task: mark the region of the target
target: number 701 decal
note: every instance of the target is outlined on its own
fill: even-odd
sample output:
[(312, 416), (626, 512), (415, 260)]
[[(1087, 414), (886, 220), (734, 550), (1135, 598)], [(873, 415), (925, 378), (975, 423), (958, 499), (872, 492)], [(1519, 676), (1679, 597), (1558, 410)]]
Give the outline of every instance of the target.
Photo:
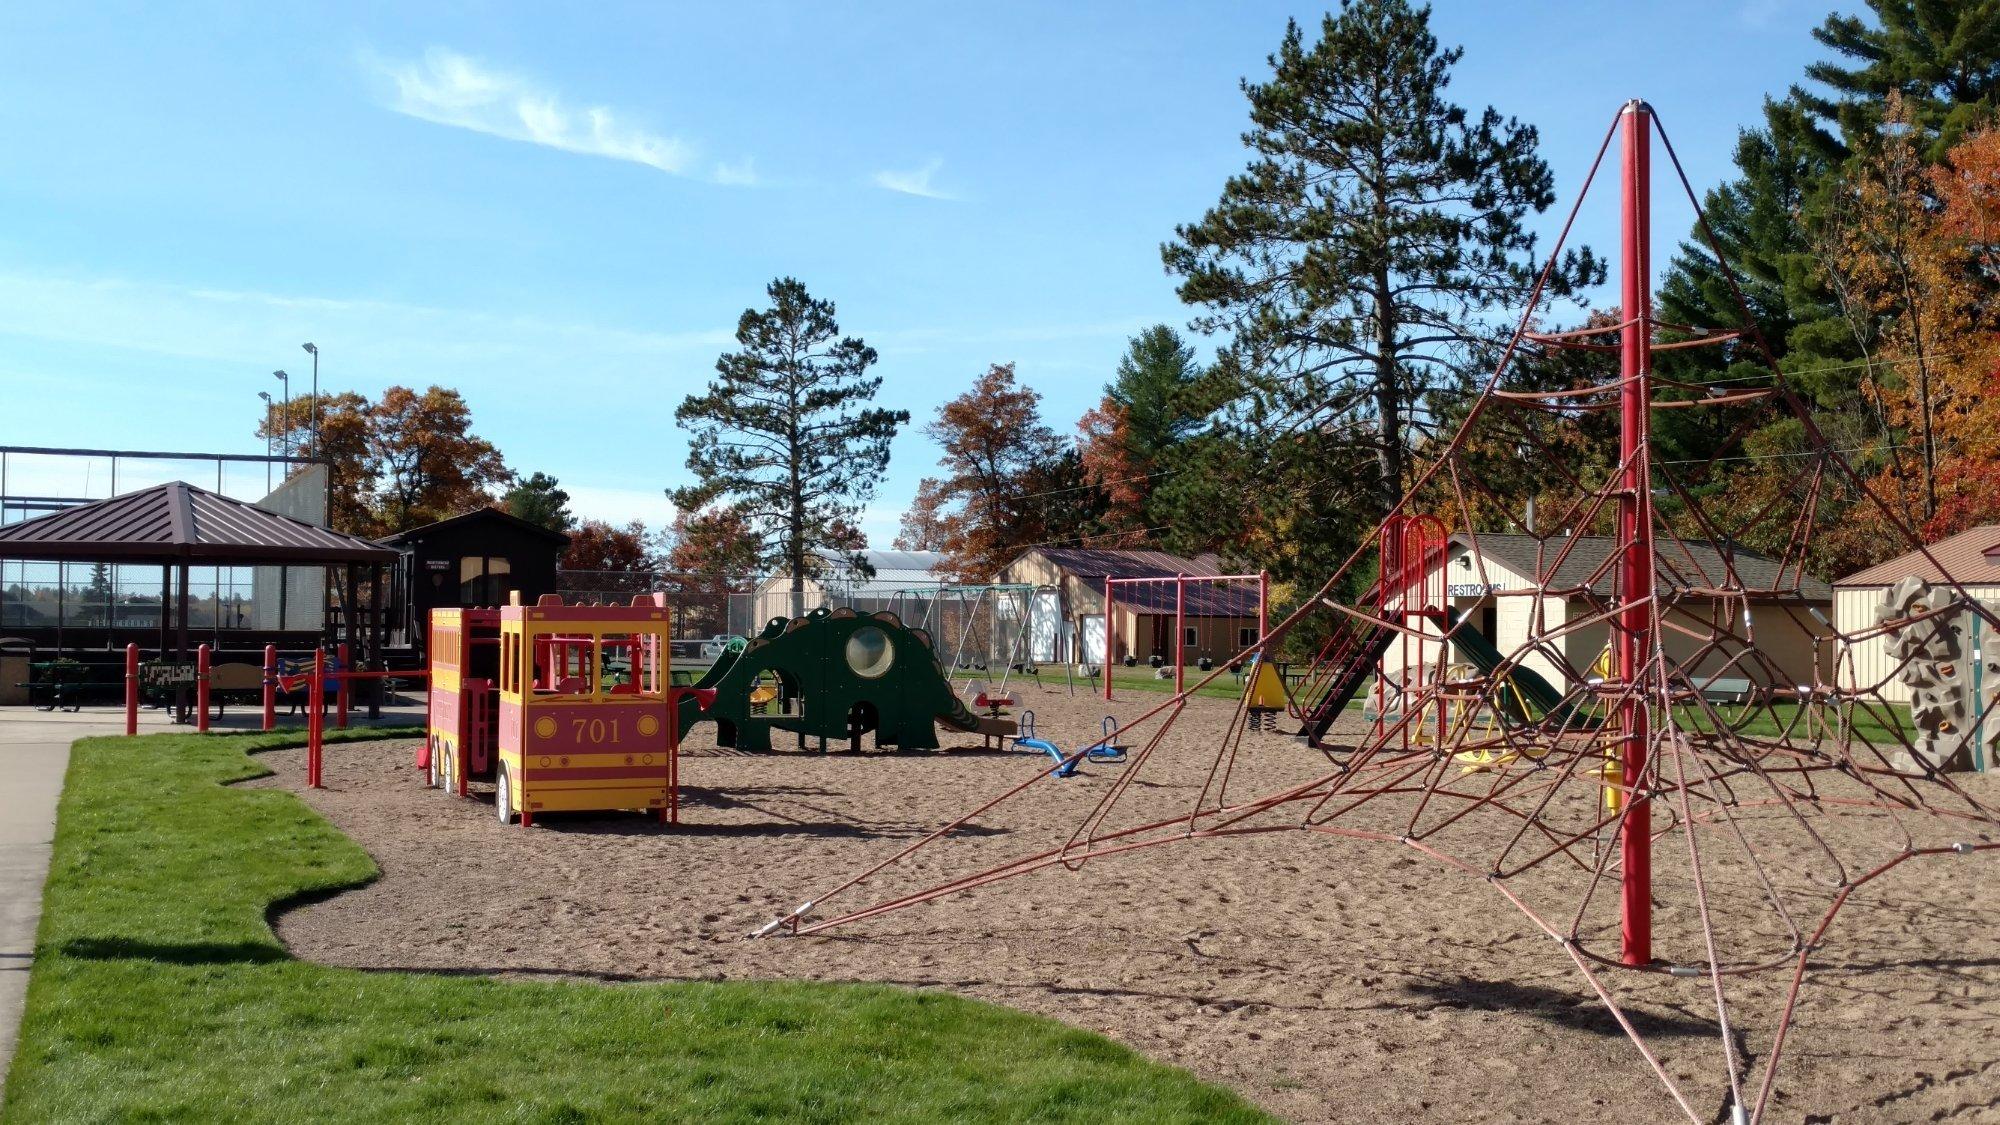
[(617, 719), (606, 720), (602, 718), (572, 718), (570, 722), (572, 727), (572, 736), (574, 741), (599, 745), (608, 744), (618, 744), (621, 740), (621, 721)]

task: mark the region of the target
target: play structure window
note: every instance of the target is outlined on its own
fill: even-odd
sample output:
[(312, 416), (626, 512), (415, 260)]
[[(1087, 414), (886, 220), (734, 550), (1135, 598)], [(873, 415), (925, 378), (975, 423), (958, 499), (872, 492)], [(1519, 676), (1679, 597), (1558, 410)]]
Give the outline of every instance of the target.
[(748, 697), (751, 715), (774, 718), (803, 718), (803, 701), (796, 685), (788, 682), (777, 670), (765, 670), (753, 683)]
[(893, 663), (894, 657), (893, 647), (887, 635), (880, 629), (873, 626), (863, 626), (851, 635), (845, 647), (845, 658), (851, 669), (858, 676), (870, 679), (879, 678), (887, 672)]
[(589, 696), (595, 693), (597, 654), (595, 637), (539, 633), (533, 636), (534, 670), (534, 694), (539, 697), (552, 696)]
[(598, 640), (598, 666), (602, 693), (609, 697), (636, 695), (658, 697), (663, 693), (662, 656), (664, 646), (660, 635), (648, 633), (632, 634), (604, 634)]
[(459, 629), (455, 627), (434, 627), (432, 631), (431, 644), (432, 661), (435, 666), (442, 668), (457, 668), (460, 648)]
[(520, 651), (520, 635), (515, 633), (503, 633), (500, 639), (501, 646), (500, 669), (501, 691), (517, 695), (521, 692), (520, 674), (521, 670)]
[(466, 556), (459, 559), (460, 602), (464, 606), (490, 606), (503, 604), (512, 585), (510, 560), (504, 557), (480, 556)]

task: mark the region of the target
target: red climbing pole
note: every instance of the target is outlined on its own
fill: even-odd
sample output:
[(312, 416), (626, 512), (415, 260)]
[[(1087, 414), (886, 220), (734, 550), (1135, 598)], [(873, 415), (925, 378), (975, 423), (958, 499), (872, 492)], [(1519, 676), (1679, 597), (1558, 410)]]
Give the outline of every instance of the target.
[(1649, 152), (1652, 109), (1644, 102), (1634, 99), (1622, 113), (1621, 364), (1621, 492), (1619, 500), (1620, 623), (1615, 672), (1624, 691), (1619, 720), (1623, 744), (1623, 777), (1632, 790), (1621, 832), (1621, 955), (1627, 965), (1645, 965), (1651, 962), (1651, 854), (1650, 803), (1644, 794), (1650, 718), (1648, 692), (1634, 689), (1647, 674), (1654, 641), (1653, 509), (1649, 465), (1649, 405), (1651, 398), (1650, 235)]

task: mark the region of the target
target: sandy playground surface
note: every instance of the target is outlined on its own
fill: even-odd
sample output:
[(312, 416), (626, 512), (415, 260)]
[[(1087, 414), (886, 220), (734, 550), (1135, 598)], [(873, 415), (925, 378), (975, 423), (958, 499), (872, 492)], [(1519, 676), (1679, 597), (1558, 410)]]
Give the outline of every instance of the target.
[[(1290, 832), (1176, 844), (1038, 873), (812, 937), (749, 941), (746, 933), (1047, 765), (1029, 754), (980, 752), (977, 737), (943, 732), (946, 752), (740, 755), (715, 749), (706, 725), (685, 749), (683, 825), (668, 830), (634, 814), (547, 815), (533, 830), (500, 829), (487, 797), (463, 802), (419, 786), (408, 741), (329, 747), (326, 790), (305, 798), (377, 858), (385, 874), (375, 884), (282, 915), (276, 929), (300, 957), (347, 966), (613, 979), (828, 979), (943, 989), (1059, 1018), (1236, 1089), (1276, 1114), (1298, 1121), (1584, 1120), (1622, 1102), (1621, 1121), (1672, 1121), (1682, 1116), (1563, 950), (1488, 886), (1401, 846)], [(1788, 1121), (2000, 1121), (2000, 860), (1991, 853), (1913, 861), (1868, 887), (1838, 918), (1809, 978), (1769, 1119)], [(1073, 780), (1039, 782), (987, 824), (944, 841), (833, 904), (852, 908), (1062, 841), (1124, 767), (1094, 764)], [(1702, 1116), (1719, 1115), (1726, 1098), (1710, 982), (1612, 971), (1604, 976)], [(1136, 812), (1184, 809), (1206, 775), (1232, 703), (1197, 698), (1126, 797)], [(1094, 739), (1107, 709), (1127, 720), (1165, 697), (1132, 692), (1115, 704), (1026, 686), (1044, 734), (1067, 748)], [(1283, 736), (1250, 736), (1230, 794), (1266, 793), (1325, 773), (1326, 759)], [(1738, 1043), (1761, 1062), (1786, 973), (1731, 979)], [(1656, 883), (1660, 955), (1698, 960), (1691, 897), (1665, 857)], [(1881, 859), (1901, 846), (1886, 818), (1862, 814), (1828, 831)], [(1559, 872), (1518, 885), (1564, 921), (1575, 910), (1577, 874)], [(1728, 900), (1716, 905), (1724, 933), (1770, 936), (1771, 921)], [(1764, 842), (1788, 887), (1811, 865), (1785, 836)], [(265, 755), (279, 775), (256, 784), (301, 788), (303, 751)], [(1708, 860), (1719, 885), (1749, 877), (1716, 847)], [(1392, 829), (1409, 811), (1385, 805), (1353, 823)], [(2000, 785), (1980, 776), (1963, 783), (1985, 803), (2000, 803)]]

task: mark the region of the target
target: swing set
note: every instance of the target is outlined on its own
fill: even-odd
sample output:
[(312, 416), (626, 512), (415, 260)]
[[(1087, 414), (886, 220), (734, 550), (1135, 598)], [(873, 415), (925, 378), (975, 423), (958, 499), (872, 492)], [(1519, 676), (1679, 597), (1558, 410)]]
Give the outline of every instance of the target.
[[(1262, 571), (1253, 574), (1132, 577), (1105, 577), (1104, 698), (1112, 701), (1118, 589), (1127, 588), (1127, 604), (1158, 620), (1164, 617), (1165, 595), (1154, 590), (1170, 585), (1173, 589), (1173, 612), (1172, 643), (1155, 647), (1164, 650), (1163, 659), (1171, 659), (1176, 694), (1185, 691), (1184, 670), (1189, 643), (1189, 590), (1194, 587), (1197, 652), (1217, 652), (1211, 633), (1218, 623), (1244, 617), (1237, 587), (1255, 588), (1256, 640), (1260, 643), (1268, 633), (1269, 573)], [(1250, 646), (1231, 642), (1220, 646), (1219, 651), (1233, 654)]]

